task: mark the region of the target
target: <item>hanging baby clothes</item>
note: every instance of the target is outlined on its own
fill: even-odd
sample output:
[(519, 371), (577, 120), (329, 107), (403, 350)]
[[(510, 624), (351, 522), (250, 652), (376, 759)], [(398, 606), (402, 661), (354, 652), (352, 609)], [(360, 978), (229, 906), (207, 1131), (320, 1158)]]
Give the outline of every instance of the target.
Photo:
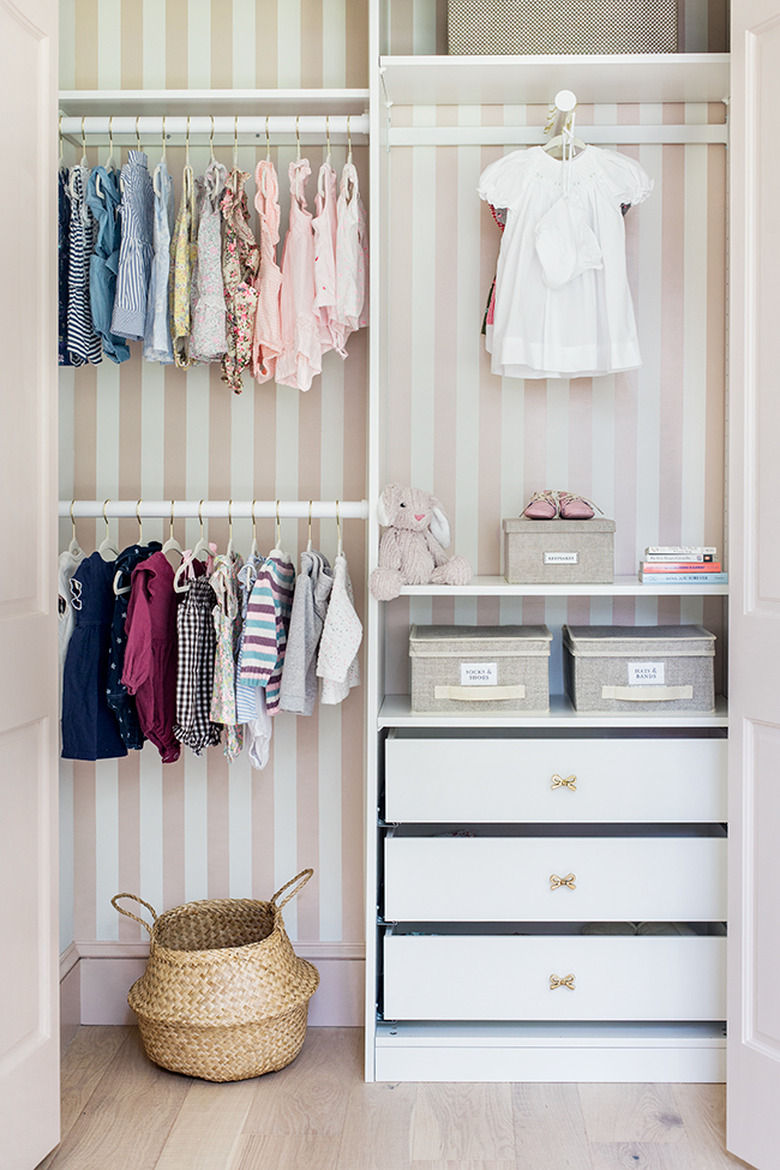
[(169, 290), (171, 331), (174, 361), (178, 368), (188, 368), (191, 363), (189, 348), (191, 325), (191, 292), (193, 269), (197, 252), (197, 229), (194, 179), (192, 168), (185, 164), (182, 180), (182, 192), (171, 247), (170, 286)]
[(116, 720), (108, 705), (106, 693), (109, 647), (114, 596), (113, 591), (114, 563), (105, 561), (99, 552), (94, 552), (79, 564), (70, 580), (71, 602), (75, 615), (75, 623), (66, 654), (63, 678), (62, 709), (62, 758), (89, 761), (126, 756), (127, 750), (121, 738)]
[[(266, 765), (269, 757), (272, 732), (272, 722), (266, 710), (264, 689), (260, 686), (248, 685), (240, 681), (240, 666), (236, 667), (236, 713), (239, 723), (243, 725), (249, 758), (253, 767), (262, 770)], [(237, 662), (240, 664), (249, 601), (258, 572), (263, 563), (263, 558), (258, 556), (253, 545), (252, 551), (238, 574), (241, 632)]]
[(269, 715), (275, 714), (279, 705), (279, 693), (291, 607), (295, 574), (293, 564), (286, 555), (278, 549), (273, 549), (258, 572), (249, 601), (244, 629), (239, 675), (240, 682), (256, 687), (261, 685), (265, 689), (266, 707)]
[(280, 295), (282, 276), (276, 261), (275, 249), (280, 237), (280, 210), (278, 200), (278, 179), (273, 163), (266, 158), (257, 163), (255, 178), (256, 182), (255, 205), (258, 212), (261, 261), (256, 282), (258, 301), (253, 340), (252, 371), (256, 380), (261, 383), (274, 378), (277, 360), (282, 350), (280, 311)]
[(234, 167), (228, 178), (221, 202), (224, 230), (222, 258), (227, 317), (227, 351), (222, 360), (222, 378), (237, 394), (243, 390), (242, 372), (251, 363), (254, 328), (257, 309), (258, 295), (255, 284), (260, 262), (260, 253), (249, 224), (246, 195), (244, 187), (250, 175)]
[(90, 304), (89, 281), (90, 262), (95, 243), (96, 225), (85, 199), (90, 168), (85, 165), (77, 164), (70, 168), (68, 183), (70, 207), (67, 326), (67, 347), (71, 365), (80, 366), (86, 362), (97, 364), (103, 359), (100, 339), (93, 327)]
[(213, 571), (209, 579), (216, 598), (216, 604), (213, 615), (216, 638), (216, 647), (214, 671), (214, 685), (210, 709), (210, 717), (213, 723), (225, 726), (224, 754), (229, 761), (236, 759), (243, 747), (243, 731), (236, 713), (236, 663), (242, 628), (241, 607), (238, 578), (243, 563), (240, 557), (233, 555), (218, 556), (215, 560)]
[(306, 208), (305, 185), (311, 171), (308, 159), (299, 159), (289, 165), (291, 201), (288, 231), (285, 240), (281, 267), (282, 281), (280, 300), (281, 332), (283, 348), (276, 364), (275, 379), (277, 384), (293, 386), (302, 391), (308, 391), (315, 375), (320, 375), (322, 354), (319, 333), (319, 314), (315, 307), (314, 264), (314, 242), (311, 213)]
[(122, 681), (130, 694), (134, 695), (140, 724), (143, 733), (157, 748), (164, 763), (176, 762), (180, 754), (180, 745), (173, 732), (176, 710), (177, 652), (177, 611), (180, 597), (173, 589), (174, 570), (166, 556), (160, 550), (135, 567), (131, 577), (131, 591), (126, 620), (126, 645)]
[(354, 599), (345, 556), (340, 552), (333, 566), (333, 583), (320, 643), (317, 664), (317, 674), (322, 680), (320, 700), (323, 704), (335, 705), (341, 703), (352, 687), (360, 684), (360, 675), (357, 654), (362, 638), (362, 625), (354, 608)]
[(68, 171), (61, 166), (58, 171), (58, 365), (63, 366), (70, 366), (74, 364), (68, 351), (67, 338), (68, 290), (70, 205), (68, 191)]
[(635, 368), (641, 361), (625, 261), (625, 236), (621, 204), (642, 202), (651, 192), (653, 183), (633, 158), (588, 145), (578, 155), (555, 159), (540, 146), (510, 153), (489, 166), (481, 175), (478, 191), (493, 207), (508, 209), (497, 269), (493, 325), (487, 325), (487, 349), (492, 355), (491, 370), (497, 375), (528, 378), (591, 376)]
[(337, 175), (330, 162), (326, 161), (320, 166), (315, 203), (316, 214), (312, 222), (314, 237), (315, 301), (319, 316), (320, 341), (323, 353), (335, 348), (343, 358), (347, 356), (344, 347), (346, 336), (345, 328), (337, 319), (336, 252), (337, 224)]
[(220, 204), (227, 174), (225, 166), (213, 159), (204, 174), (198, 204), (197, 263), (193, 279), (192, 302), (192, 325), (190, 343), (190, 360), (206, 362), (219, 361), (227, 349), (225, 296), (222, 269), (221, 244), (222, 218)]
[(154, 256), (150, 275), (143, 351), (145, 360), (169, 364), (174, 363), (169, 314), (169, 278), (170, 274), (174, 209), (173, 202), (173, 181), (167, 169), (166, 163), (163, 159), (155, 169), (153, 180), (154, 197), (154, 221), (153, 238)]
[(154, 196), (152, 181), (148, 171), (146, 154), (142, 151), (130, 149), (120, 176), (121, 200), (119, 208), (121, 219), (121, 240), (116, 289), (111, 329), (114, 333), (131, 340), (141, 340), (145, 332), (149, 280), (153, 258)]
[(69, 643), (75, 624), (75, 613), (72, 602), (73, 598), (70, 585), (71, 579), (75, 571), (84, 559), (84, 553), (80, 548), (76, 553), (67, 549), (60, 554), (58, 561), (58, 646), (60, 693), (61, 697), (63, 671)]
[(348, 160), (343, 167), (337, 207), (336, 266), (337, 297), (336, 318), (345, 329), (345, 340), (350, 334), (367, 323), (367, 236), (365, 211), (360, 197), (358, 174), (354, 165)]
[(115, 572), (112, 587), (115, 594), (108, 659), (107, 695), (108, 703), (115, 715), (122, 740), (128, 749), (141, 750), (145, 739), (140, 724), (135, 700), (122, 681), (127, 641), (126, 622), (131, 590), (131, 574), (136, 566), (161, 549), (161, 542), (151, 542), (147, 545), (134, 544), (122, 550), (113, 563)]
[(207, 747), (220, 743), (221, 727), (210, 719), (209, 715), (214, 686), (214, 671), (216, 644), (216, 636), (213, 613), (217, 600), (213, 590), (205, 576), (200, 576), (189, 584), (177, 616), (178, 646), (178, 665), (176, 695), (176, 720), (174, 731), (176, 738), (198, 755)]
[(296, 579), (280, 691), (280, 709), (296, 714), (310, 716), (313, 712), (318, 692), (317, 667), (317, 655), (333, 581), (333, 573), (327, 560), (321, 553), (305, 550), (300, 555), (300, 571)]
[(93, 326), (102, 341), (103, 353), (117, 364), (130, 358), (130, 350), (124, 339), (112, 333), (111, 324), (115, 296), (120, 250), (120, 220), (117, 214), (120, 198), (116, 172), (97, 165), (90, 173), (87, 189), (87, 203), (97, 223), (97, 234), (94, 250), (90, 260), (90, 303)]

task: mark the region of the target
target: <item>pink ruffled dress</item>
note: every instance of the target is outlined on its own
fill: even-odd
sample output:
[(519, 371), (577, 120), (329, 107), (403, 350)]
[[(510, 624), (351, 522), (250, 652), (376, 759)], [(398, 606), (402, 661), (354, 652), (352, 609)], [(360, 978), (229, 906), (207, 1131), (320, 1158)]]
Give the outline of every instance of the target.
[(282, 260), (282, 284), (280, 297), (282, 352), (277, 361), (275, 379), (277, 384), (293, 386), (302, 391), (309, 389), (315, 376), (321, 373), (322, 347), (320, 337), (319, 312), (315, 304), (316, 294), (314, 278), (314, 238), (311, 215), (306, 206), (305, 183), (312, 172), (307, 159), (300, 159), (291, 163), (289, 169), (291, 200), (289, 224)]

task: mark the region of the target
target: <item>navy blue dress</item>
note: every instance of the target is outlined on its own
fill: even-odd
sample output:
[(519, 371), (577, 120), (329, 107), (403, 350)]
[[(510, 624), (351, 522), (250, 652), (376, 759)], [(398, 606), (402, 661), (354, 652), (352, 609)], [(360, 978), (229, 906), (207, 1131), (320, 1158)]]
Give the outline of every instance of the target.
[(99, 552), (95, 552), (81, 562), (70, 583), (75, 622), (64, 665), (62, 711), (62, 758), (92, 761), (127, 756), (127, 749), (121, 738), (117, 721), (108, 704), (107, 695), (108, 655), (114, 606), (113, 580), (116, 569), (115, 562), (103, 560)]
[(113, 563), (114, 573), (119, 575), (118, 587), (128, 591), (115, 596), (108, 659), (108, 678), (107, 693), (108, 703), (118, 722), (120, 735), (127, 748), (138, 750), (142, 748), (146, 738), (141, 729), (135, 700), (121, 681), (127, 644), (126, 621), (130, 595), (131, 575), (135, 567), (161, 548), (161, 542), (154, 541), (146, 545), (134, 544), (124, 549)]

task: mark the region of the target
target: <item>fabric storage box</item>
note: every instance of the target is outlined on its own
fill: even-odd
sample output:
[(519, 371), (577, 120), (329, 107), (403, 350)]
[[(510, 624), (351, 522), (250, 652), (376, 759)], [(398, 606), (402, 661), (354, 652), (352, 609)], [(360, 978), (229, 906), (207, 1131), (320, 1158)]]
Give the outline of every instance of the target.
[(584, 520), (534, 520), (518, 517), (503, 520), (505, 578), (510, 583), (535, 584), (614, 583), (614, 543), (615, 521), (601, 517)]
[(409, 648), (411, 663), (411, 708), (413, 712), (463, 714), (477, 717), (487, 713), (546, 712), (549, 708), (549, 660), (552, 635), (546, 626), (413, 626), (410, 631)]
[(678, 3), (674, 0), (449, 0), (447, 17), (448, 53), (454, 54), (559, 54), (672, 53), (678, 51)]
[(567, 694), (576, 710), (590, 712), (652, 712), (660, 715), (675, 711), (713, 712), (714, 708), (713, 666), (716, 636), (698, 625), (677, 626), (563, 626), (564, 677)]

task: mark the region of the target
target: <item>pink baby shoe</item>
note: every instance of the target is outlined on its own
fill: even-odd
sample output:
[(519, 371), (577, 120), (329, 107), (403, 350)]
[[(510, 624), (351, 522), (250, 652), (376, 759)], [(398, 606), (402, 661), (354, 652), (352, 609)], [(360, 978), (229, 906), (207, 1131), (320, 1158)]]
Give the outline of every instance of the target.
[(594, 503), (583, 496), (567, 492), (558, 493), (558, 507), (560, 518), (570, 520), (584, 520), (592, 518), (595, 510), (602, 511)]
[(535, 492), (522, 514), (529, 519), (540, 520), (550, 520), (556, 518), (559, 514), (559, 493), (549, 490)]

